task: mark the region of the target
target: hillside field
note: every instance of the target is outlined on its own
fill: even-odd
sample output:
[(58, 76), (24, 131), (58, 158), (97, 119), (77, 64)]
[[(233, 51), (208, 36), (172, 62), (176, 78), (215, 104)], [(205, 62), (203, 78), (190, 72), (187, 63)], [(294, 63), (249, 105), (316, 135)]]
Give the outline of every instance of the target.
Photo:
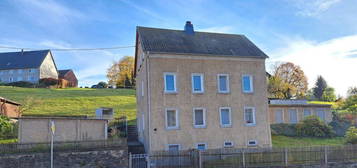
[(80, 116), (84, 115), (93, 116), (95, 115), (95, 110), (100, 107), (110, 107), (115, 109), (115, 118), (126, 114), (129, 120), (134, 120), (136, 117), (136, 105), (135, 90), (131, 89), (99, 89), (79, 88), (57, 89), (33, 88), (22, 88), (16, 87), (0, 86), (0, 96), (20, 103), (24, 103), (26, 99), (34, 99), (38, 100), (34, 107), (24, 112), (24, 115), (65, 116)]

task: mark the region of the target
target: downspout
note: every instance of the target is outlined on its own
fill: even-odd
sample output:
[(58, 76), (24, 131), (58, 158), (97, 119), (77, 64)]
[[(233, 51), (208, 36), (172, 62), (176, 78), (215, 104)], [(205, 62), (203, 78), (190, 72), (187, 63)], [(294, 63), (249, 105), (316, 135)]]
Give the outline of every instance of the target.
[(151, 151), (151, 133), (150, 135), (151, 127), (151, 99), (150, 88), (149, 90), (150, 86), (150, 75), (149, 70), (150, 72), (149, 64), (150, 66), (149, 62), (150, 58), (149, 60), (149, 52), (148, 52), (145, 54), (147, 59), (146, 60), (146, 73), (147, 73), (146, 77), (147, 82), (147, 86), (146, 91), (147, 89), (147, 93), (148, 99), (147, 97), (148, 111), (148, 137), (149, 147), (149, 151)]

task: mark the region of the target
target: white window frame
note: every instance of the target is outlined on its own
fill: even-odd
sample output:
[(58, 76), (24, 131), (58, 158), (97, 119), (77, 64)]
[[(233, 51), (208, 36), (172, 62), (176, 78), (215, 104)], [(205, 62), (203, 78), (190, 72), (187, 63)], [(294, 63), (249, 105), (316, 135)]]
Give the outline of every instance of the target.
[[(297, 124), (299, 121), (298, 115), (299, 117), (298, 113), (298, 109), (296, 108), (290, 108), (288, 109), (289, 119), (289, 123), (292, 124)], [(296, 114), (296, 123), (291, 122), (291, 115), (290, 110), (295, 110)]]
[[(229, 74), (217, 74), (217, 87), (218, 93), (229, 93), (230, 91)], [(225, 76), (227, 80), (226, 82), (227, 86), (227, 90), (225, 91), (221, 91), (220, 88), (221, 83), (220, 82), (220, 78), (221, 76)]]
[[(256, 140), (248, 140), (247, 142), (247, 146), (258, 146), (258, 141)], [(253, 145), (249, 143), (251, 142), (255, 142), (255, 144)]]
[[(165, 111), (165, 123), (166, 129), (170, 130), (174, 130), (179, 129), (179, 124), (180, 126), (179, 121), (179, 113), (178, 109), (174, 108), (166, 108)], [(169, 127), (168, 124), (167, 111), (168, 111), (170, 110), (174, 110), (176, 111), (175, 115), (176, 113), (175, 118), (176, 116), (176, 126)]]
[[(223, 147), (226, 148), (230, 148), (234, 146), (234, 145), (233, 141), (224, 141)], [(231, 145), (226, 145), (226, 143), (231, 143)]]
[[(144, 81), (142, 79), (141, 84), (141, 95), (143, 98), (144, 94)], [(165, 84), (166, 86), (166, 83)]]
[[(305, 118), (309, 116), (312, 116), (313, 114), (313, 110), (310, 108), (303, 108), (303, 117)], [(310, 112), (310, 114), (309, 115), (305, 115), (305, 110), (309, 110)]]
[[(206, 128), (206, 109), (201, 107), (196, 107), (198, 108), (193, 108), (193, 124), (194, 128)], [(196, 117), (195, 114), (195, 110), (202, 110), (203, 112), (203, 125), (197, 125), (195, 124), (196, 122), (195, 123), (196, 119), (195, 121)]]
[(181, 144), (167, 144), (166, 147), (167, 151), (169, 151), (169, 147), (172, 146), (178, 146), (178, 149), (180, 152), (181, 148)]
[[(204, 93), (204, 74), (202, 73), (192, 73), (191, 76), (191, 82), (192, 88), (191, 86), (192, 92), (193, 93)], [(195, 91), (194, 88), (194, 76), (200, 76), (201, 84), (201, 90), (199, 91)]]
[[(221, 127), (224, 128), (228, 127), (232, 127), (232, 116), (231, 107), (220, 107), (219, 109), (220, 123)], [(222, 117), (221, 112), (222, 114), (222, 109), (228, 109), (229, 111), (229, 124), (223, 124), (222, 121)]]
[[(243, 93), (253, 93), (254, 92), (253, 83), (253, 76), (248, 74), (244, 74), (243, 76), (242, 74), (242, 80), (241, 78), (242, 82), (242, 89)], [(244, 77), (249, 77), (250, 81), (250, 89), (252, 89), (248, 91), (244, 90)]]
[[(244, 106), (244, 114), (243, 118), (244, 116), (244, 121), (246, 126), (256, 126), (256, 116), (255, 107), (250, 107), (246, 106), (245, 108)], [(247, 109), (252, 109), (253, 117), (253, 123), (247, 123), (245, 116), (246, 110)]]
[(199, 150), (198, 147), (200, 145), (204, 145), (205, 147), (204, 151), (205, 150), (207, 150), (207, 143), (203, 142), (198, 142), (200, 143), (196, 143), (196, 149)]
[[(177, 93), (177, 78), (176, 73), (172, 72), (165, 72), (164, 75), (164, 89), (165, 93)], [(173, 91), (169, 90), (167, 90), (166, 81), (166, 75), (173, 75), (174, 77), (174, 89)]]

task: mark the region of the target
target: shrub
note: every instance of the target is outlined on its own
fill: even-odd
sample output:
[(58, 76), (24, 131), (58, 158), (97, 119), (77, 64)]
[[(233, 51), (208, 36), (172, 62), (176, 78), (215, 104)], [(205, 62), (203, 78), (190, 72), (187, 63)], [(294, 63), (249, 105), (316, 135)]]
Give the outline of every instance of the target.
[(330, 124), (329, 122), (329, 124), (332, 128), (335, 133), (336, 136), (340, 136), (341, 137), (345, 136), (346, 132), (351, 125), (351, 122), (347, 119), (344, 117), (342, 117), (335, 112), (333, 112), (333, 118)]
[(5, 139), (12, 138), (16, 137), (15, 127), (14, 124), (11, 123), (9, 118), (8, 118), (4, 116), (0, 116), (0, 139)]
[(304, 137), (318, 137), (322, 138), (326, 137), (330, 137), (334, 136), (334, 133), (331, 126), (328, 125), (317, 117), (318, 116), (309, 116), (296, 125), (296, 130), (298, 135)]
[(294, 136), (292, 137), (297, 136), (296, 128), (296, 124), (289, 124), (281, 123), (279, 124), (272, 124), (271, 126), (271, 130), (272, 134), (278, 135), (291, 136), (289, 137)]
[(33, 87), (36, 85), (30, 82), (22, 81), (16, 81), (18, 82), (13, 82), (5, 84), (6, 86), (10, 86), (23, 87), (27, 87), (28, 88)]
[(58, 84), (58, 80), (53, 78), (43, 78), (39, 80), (39, 83), (40, 87), (46, 87), (53, 86)]
[(346, 141), (346, 143), (353, 144), (357, 144), (357, 128), (353, 126), (351, 127), (347, 130), (345, 137)]

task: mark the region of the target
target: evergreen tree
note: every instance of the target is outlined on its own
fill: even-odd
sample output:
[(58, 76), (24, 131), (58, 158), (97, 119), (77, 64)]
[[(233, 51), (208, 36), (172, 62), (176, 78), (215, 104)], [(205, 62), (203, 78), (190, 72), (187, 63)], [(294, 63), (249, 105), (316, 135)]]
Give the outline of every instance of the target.
[(322, 97), (324, 92), (327, 87), (327, 83), (323, 77), (322, 76), (318, 76), (317, 80), (315, 84), (315, 87), (313, 89), (313, 93), (316, 99), (321, 100), (322, 100)]

